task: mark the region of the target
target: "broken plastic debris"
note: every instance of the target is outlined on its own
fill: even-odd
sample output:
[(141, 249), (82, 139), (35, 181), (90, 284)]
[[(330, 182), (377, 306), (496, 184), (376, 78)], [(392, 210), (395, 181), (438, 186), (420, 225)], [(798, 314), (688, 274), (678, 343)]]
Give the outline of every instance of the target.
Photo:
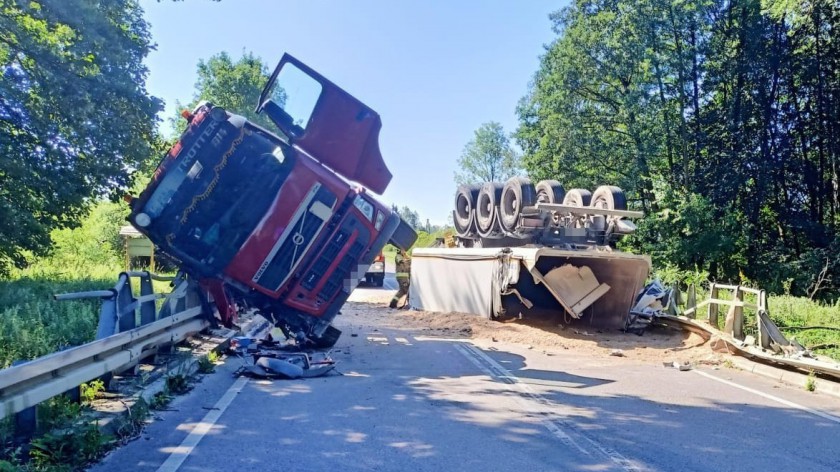
[(689, 362), (687, 361), (683, 363), (680, 363), (675, 361), (673, 362), (667, 362), (663, 363), (664, 366), (670, 368), (675, 368), (679, 370), (680, 371), (688, 371), (692, 369), (693, 368)]

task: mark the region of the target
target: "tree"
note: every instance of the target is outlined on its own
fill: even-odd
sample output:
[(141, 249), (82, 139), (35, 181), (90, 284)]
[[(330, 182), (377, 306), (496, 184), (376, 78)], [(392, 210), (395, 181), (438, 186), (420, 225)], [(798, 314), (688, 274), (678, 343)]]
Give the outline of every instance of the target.
[(25, 266), (28, 254), (43, 254), (50, 248), (50, 230), (75, 226), (96, 197), (117, 194), (131, 183), (132, 173), (148, 157), (155, 134), (156, 115), (162, 103), (147, 93), (143, 84), (148, 73), (142, 61), (151, 48), (149, 30), (137, 0), (55, 0), (25, 1), (3, 0), (0, 4), (0, 169), (0, 274), (12, 265)]
[[(268, 70), (262, 60), (251, 53), (244, 53), (235, 63), (227, 52), (222, 52), (211, 57), (207, 60), (200, 60), (197, 67), (198, 78), (195, 86), (196, 90), (193, 99), (186, 107), (178, 103), (178, 110), (185, 108), (192, 110), (200, 101), (208, 101), (229, 111), (243, 116), (249, 120), (272, 130), (277, 128), (263, 115), (257, 115), (254, 111), (263, 87), (269, 78)], [(180, 119), (180, 112), (173, 121), (175, 129), (180, 132), (186, 127), (186, 123)], [(281, 93), (278, 98), (285, 101), (285, 96)]]
[(474, 137), (465, 147), (457, 162), (461, 171), (455, 173), (455, 181), (459, 184), (469, 184), (498, 181), (504, 181), (520, 173), (520, 157), (511, 146), (508, 138), (499, 122), (488, 122), (480, 126), (475, 132)]
[[(793, 282), (793, 293), (805, 293), (812, 280), (839, 280), (840, 268), (821, 256), (837, 241), (840, 218), (840, 75), (840, 5), (834, 0), (799, 2), (787, 0), (701, 0), (686, 2), (667, 0), (578, 0), (551, 16), (558, 38), (547, 48), (527, 95), (520, 101), (517, 141), (524, 152), (523, 164), (533, 178), (557, 178), (568, 188), (611, 184), (623, 187), (631, 204), (649, 214), (629, 243), (652, 254), (660, 267), (664, 265), (707, 272), (712, 279), (737, 280), (743, 276), (777, 293)], [(840, 295), (840, 285), (819, 290), (823, 296)], [(803, 277), (803, 266), (818, 272)]]

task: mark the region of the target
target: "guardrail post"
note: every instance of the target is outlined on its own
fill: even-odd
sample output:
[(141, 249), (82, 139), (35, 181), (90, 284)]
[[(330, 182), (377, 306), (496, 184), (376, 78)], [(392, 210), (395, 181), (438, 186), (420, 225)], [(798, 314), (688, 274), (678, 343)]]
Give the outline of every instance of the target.
[[(15, 432), (17, 435), (29, 438), (33, 437), (37, 430), (37, 406), (33, 406), (25, 409), (15, 414)], [(28, 361), (23, 361), (19, 360), (12, 363), (11, 366), (14, 366), (26, 363)]]
[[(696, 288), (694, 284), (690, 284), (688, 288), (686, 307), (687, 317), (692, 319), (696, 319), (696, 309), (697, 305), (696, 294)], [(694, 309), (690, 311), (689, 309)]]
[(134, 305), (135, 300), (131, 292), (131, 285), (130, 278), (127, 273), (122, 273), (115, 288), (117, 292), (116, 297), (119, 322), (119, 332), (124, 332), (136, 328), (136, 315)]
[(762, 313), (767, 314), (768, 312), (766, 290), (759, 290), (757, 297), (756, 306), (757, 304), (756, 313), (757, 345), (766, 349), (770, 349), (771, 338), (764, 325), (761, 318)]
[[(719, 308), (716, 303), (710, 303), (708, 311), (708, 321), (711, 326), (715, 328), (719, 328), (718, 318)], [(714, 283), (710, 283), (710, 288), (709, 299), (718, 299), (718, 286)]]
[(733, 297), (733, 301), (742, 303), (731, 306), (732, 320), (732, 330), (731, 334), (737, 339), (743, 339), (743, 327), (744, 323), (743, 312), (743, 306), (742, 302), (744, 297), (740, 285), (734, 289)]
[[(140, 306), (141, 315), (140, 326), (154, 322), (156, 317), (156, 308), (154, 299), (144, 302)], [(151, 276), (149, 271), (144, 271), (140, 278), (141, 296), (152, 295), (154, 292)]]

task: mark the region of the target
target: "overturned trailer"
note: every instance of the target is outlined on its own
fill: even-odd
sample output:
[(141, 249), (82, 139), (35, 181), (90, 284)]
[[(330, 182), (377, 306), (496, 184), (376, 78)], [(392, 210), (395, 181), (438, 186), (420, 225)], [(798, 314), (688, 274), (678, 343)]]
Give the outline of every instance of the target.
[(635, 226), (628, 218), (642, 217), (642, 212), (628, 211), (624, 192), (616, 186), (601, 186), (593, 193), (583, 189), (571, 189), (567, 193), (559, 182), (547, 180), (533, 185), (528, 178), (513, 177), (504, 184), (490, 182), (482, 185), (462, 186), (456, 191), (453, 217), (460, 247), (415, 249), (413, 255), (410, 294), (411, 306), (428, 311), (473, 313), (492, 319), (511, 317), (553, 317), (566, 324), (578, 323), (601, 328), (625, 328), (634, 299), (650, 274), (650, 257), (619, 252), (613, 248), (619, 239), (635, 230)]
[(603, 329), (624, 329), (630, 308), (649, 274), (651, 265), (649, 257), (613, 251), (590, 249), (581, 250), (546, 247), (513, 247), (509, 248), (418, 248), (413, 251), (410, 296), (412, 306), (426, 311), (470, 313), (493, 319), (502, 319), (510, 317), (535, 318), (550, 318), (562, 316), (561, 321), (567, 324), (577, 323)]

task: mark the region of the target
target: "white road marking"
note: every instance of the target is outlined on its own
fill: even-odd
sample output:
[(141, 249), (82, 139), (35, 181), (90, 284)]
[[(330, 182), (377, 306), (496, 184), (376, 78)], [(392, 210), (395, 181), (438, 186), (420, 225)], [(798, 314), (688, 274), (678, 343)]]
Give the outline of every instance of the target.
[(231, 403), (236, 396), (243, 388), (248, 381), (248, 378), (243, 376), (238, 379), (226, 392), (222, 397), (197, 425), (193, 429), (176, 449), (157, 470), (159, 472), (173, 472), (177, 471), (201, 440), (211, 429)]
[(801, 410), (822, 418), (836, 423), (840, 423), (840, 417), (834, 416), (827, 413), (804, 406), (761, 391), (744, 386), (728, 380), (723, 379), (699, 370), (693, 370), (696, 374), (751, 393), (759, 396), (793, 408)]
[[(564, 443), (573, 445), (588, 456), (592, 454), (573, 440), (571, 436), (562, 429), (561, 425), (572, 430), (598, 451), (618, 466), (627, 471), (637, 472), (642, 470), (630, 460), (618, 452), (602, 444), (585, 432), (562, 420), (554, 420), (550, 418), (550, 411), (537, 409), (527, 405), (539, 415), (544, 426)], [(480, 349), (470, 344), (456, 344), (456, 348), (467, 356), (475, 356), (485, 362), (489, 369), (477, 364), (483, 371), (494, 378), (515, 386), (526, 396), (551, 409), (554, 404), (536, 392), (501, 365), (494, 360)]]
[[(582, 453), (586, 455), (591, 455), (590, 452), (583, 448), (576, 442), (558, 425), (553, 421), (547, 417), (546, 412), (537, 409), (520, 397), (513, 398), (524, 408), (537, 416), (545, 428), (567, 446), (574, 447)], [(503, 377), (503, 381), (512, 379), (511, 375), (500, 376), (490, 368), (493, 366), (487, 366), (481, 363), (477, 356), (477, 353), (468, 344), (455, 344), (457, 350), (479, 369), (492, 378), (497, 379)], [(524, 391), (526, 395), (536, 399), (536, 394), (532, 392)], [(516, 382), (505, 381), (505, 383), (519, 386)], [(520, 391), (524, 389), (520, 386)]]

